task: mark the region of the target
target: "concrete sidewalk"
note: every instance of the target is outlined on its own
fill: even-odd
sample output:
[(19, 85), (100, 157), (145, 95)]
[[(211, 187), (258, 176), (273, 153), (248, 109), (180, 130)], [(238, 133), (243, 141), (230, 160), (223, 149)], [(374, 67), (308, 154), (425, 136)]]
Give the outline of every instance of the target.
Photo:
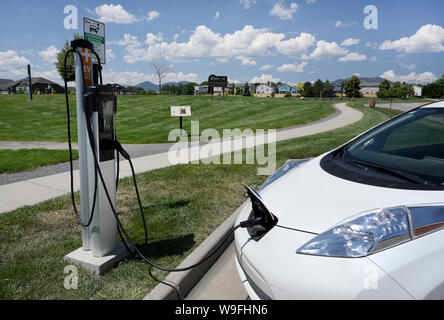
[[(70, 192), (70, 188), (69, 184), (70, 178), (69, 172), (65, 172), (56, 174), (18, 182), (0, 186), (0, 214), (17, 209), (23, 206), (33, 205), (56, 197), (64, 195)], [(336, 116), (311, 124), (295, 128), (279, 131), (276, 135), (277, 141), (281, 141), (328, 131), (349, 125), (362, 119), (363, 114), (357, 110), (347, 107), (345, 103), (341, 103), (333, 106), (339, 111)], [(172, 163), (169, 159), (169, 152), (164, 152), (136, 158), (132, 160), (137, 174), (174, 165), (179, 163)], [(211, 142), (206, 145), (214, 147), (213, 150), (218, 149), (211, 155), (215, 156), (223, 153), (230, 148), (234, 151), (243, 149), (247, 146), (252, 147), (247, 144), (248, 136), (246, 137), (235, 137), (236, 141), (243, 140), (238, 144), (234, 143), (234, 149), (232, 146), (233, 143), (231, 139)], [(129, 164), (122, 161), (120, 169), (120, 177), (122, 178), (131, 176)], [(200, 159), (205, 159), (198, 152), (200, 146), (187, 148), (185, 152), (191, 155), (198, 154)], [(75, 169), (74, 173), (75, 191), (79, 191), (79, 171)], [(255, 146), (267, 143), (269, 137), (265, 136), (263, 142), (254, 143)], [(183, 165), (191, 161), (183, 161)]]

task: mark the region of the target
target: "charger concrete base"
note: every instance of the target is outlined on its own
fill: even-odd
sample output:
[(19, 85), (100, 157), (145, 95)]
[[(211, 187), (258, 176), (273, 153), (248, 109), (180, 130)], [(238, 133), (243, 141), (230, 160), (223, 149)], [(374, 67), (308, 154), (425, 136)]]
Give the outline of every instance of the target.
[(89, 272), (95, 275), (103, 275), (108, 271), (116, 264), (120, 261), (127, 257), (130, 253), (126, 249), (123, 243), (119, 243), (115, 249), (107, 255), (102, 257), (97, 258), (92, 255), (91, 251), (84, 251), (82, 247), (70, 253), (64, 257), (64, 260), (72, 264), (77, 265), (83, 268)]

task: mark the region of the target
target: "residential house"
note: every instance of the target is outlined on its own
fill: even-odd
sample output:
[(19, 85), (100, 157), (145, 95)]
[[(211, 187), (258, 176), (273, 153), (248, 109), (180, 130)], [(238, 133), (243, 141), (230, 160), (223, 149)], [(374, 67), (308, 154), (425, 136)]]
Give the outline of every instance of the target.
[(376, 97), (379, 90), (379, 87), (380, 83), (378, 82), (361, 82), (360, 86), (361, 88), (360, 93), (365, 97)]
[(414, 96), (418, 97), (422, 97), (423, 93), (423, 87), (415, 84), (413, 84), (414, 94)]
[[(47, 79), (40, 77), (32, 77), (31, 80), (31, 92), (39, 91), (45, 93), (47, 89), (56, 93), (63, 93), (65, 92), (63, 87), (56, 83)], [(28, 93), (28, 78), (27, 78), (11, 82), (3, 86), (11, 93), (18, 93), (21, 89), (24, 93)]]
[(281, 94), (285, 94), (289, 93), (292, 94), (296, 94), (298, 93), (298, 89), (295, 87), (291, 86), (287, 84), (283, 84), (278, 87), (278, 93)]
[(275, 90), (274, 87), (271, 86), (266, 84), (259, 84), (261, 85), (256, 86), (256, 94), (263, 94), (270, 95), (270, 94), (274, 93)]

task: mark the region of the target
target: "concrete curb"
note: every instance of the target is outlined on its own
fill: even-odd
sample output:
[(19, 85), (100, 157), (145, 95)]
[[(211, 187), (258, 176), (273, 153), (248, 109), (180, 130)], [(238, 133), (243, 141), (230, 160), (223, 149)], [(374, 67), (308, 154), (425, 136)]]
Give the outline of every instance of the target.
[[(247, 203), (246, 201), (206, 239), (177, 267), (179, 268), (186, 267), (199, 262), (205, 257), (219, 246), (223, 240), (229, 233), (234, 225), (238, 215)], [(199, 266), (191, 270), (184, 272), (177, 272), (171, 273), (166, 277), (164, 281), (176, 287), (179, 292), (181, 298), (183, 298), (189, 293), (202, 277), (206, 273), (225, 250), (234, 238), (234, 234), (231, 237), (219, 251), (219, 252), (206, 262)], [(177, 300), (177, 294), (175, 290), (165, 284), (159, 283), (154, 289), (143, 298), (143, 300)]]

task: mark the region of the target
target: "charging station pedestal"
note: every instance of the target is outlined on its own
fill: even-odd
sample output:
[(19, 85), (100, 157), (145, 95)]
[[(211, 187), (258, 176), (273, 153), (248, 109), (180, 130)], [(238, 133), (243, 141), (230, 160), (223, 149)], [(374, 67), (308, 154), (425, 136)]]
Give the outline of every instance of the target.
[[(91, 58), (92, 45), (84, 40), (80, 40), (81, 47), (76, 48), (75, 61), (77, 112), (80, 183), (80, 191), (82, 218), (84, 222), (89, 221), (94, 200), (95, 186), (95, 176), (96, 172), (94, 155), (90, 143), (86, 122), (90, 120), (94, 138), (94, 149), (110, 197), (114, 208), (116, 208), (116, 153), (111, 143), (115, 138), (115, 128), (116, 98), (111, 87), (93, 85)], [(101, 275), (107, 272), (115, 263), (129, 255), (124, 245), (117, 241), (117, 224), (101, 180), (97, 176), (97, 192), (93, 219), (89, 227), (82, 227), (82, 247), (75, 251), (65, 256), (65, 260), (71, 263), (79, 265), (94, 274)], [(86, 115), (85, 95), (94, 107), (89, 106), (93, 113)]]

